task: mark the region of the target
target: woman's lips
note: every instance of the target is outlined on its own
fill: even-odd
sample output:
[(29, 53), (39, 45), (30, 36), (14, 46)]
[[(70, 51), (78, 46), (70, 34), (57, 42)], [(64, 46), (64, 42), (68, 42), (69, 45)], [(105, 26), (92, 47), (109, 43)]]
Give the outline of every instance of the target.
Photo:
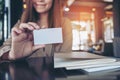
[(45, 6), (47, 4), (43, 3), (38, 3), (40, 2), (34, 4), (37, 6)]

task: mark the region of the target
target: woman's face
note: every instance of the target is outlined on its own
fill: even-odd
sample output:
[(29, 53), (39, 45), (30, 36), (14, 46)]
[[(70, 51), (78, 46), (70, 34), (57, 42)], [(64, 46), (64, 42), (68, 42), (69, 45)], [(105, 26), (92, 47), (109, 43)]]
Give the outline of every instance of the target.
[(45, 13), (49, 11), (49, 10), (52, 6), (52, 4), (53, 0), (32, 0), (33, 6), (38, 13)]

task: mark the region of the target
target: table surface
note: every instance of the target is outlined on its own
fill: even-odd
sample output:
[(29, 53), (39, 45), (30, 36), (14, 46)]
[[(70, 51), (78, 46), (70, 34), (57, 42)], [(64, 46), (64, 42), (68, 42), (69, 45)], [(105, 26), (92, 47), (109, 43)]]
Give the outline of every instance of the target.
[(7, 62), (0, 64), (0, 80), (120, 80), (120, 69), (116, 70), (103, 71), (91, 73), (87, 73), (81, 70), (74, 70), (68, 71), (64, 69), (54, 69), (53, 66), (54, 66), (52, 58), (47, 57), (45, 58), (33, 58), (25, 60), (18, 61), (14, 62), (9, 62), (9, 63)]

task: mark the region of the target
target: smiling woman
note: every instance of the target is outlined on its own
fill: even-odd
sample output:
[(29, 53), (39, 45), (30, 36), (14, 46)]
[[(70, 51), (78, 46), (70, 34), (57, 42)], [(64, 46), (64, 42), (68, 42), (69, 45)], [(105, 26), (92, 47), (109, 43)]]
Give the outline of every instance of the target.
[[(48, 15), (45, 17), (48, 17), (48, 21), (49, 27), (54, 27), (52, 26), (59, 27), (60, 27), (61, 23), (61, 20), (62, 16), (60, 10), (60, 0), (26, 0), (26, 2), (25, 2), (27, 6), (27, 7), (23, 13), (22, 17), (21, 18), (21, 22), (28, 22), (28, 20), (32, 22), (33, 21), (34, 21), (38, 20), (38, 24), (40, 19), (41, 20), (43, 20), (39, 18), (41, 18), (44, 17), (40, 15)], [(39, 13), (41, 14), (38, 14)]]
[[(11, 38), (4, 42), (3, 46), (1, 46), (0, 53), (1, 58), (3, 59), (14, 60), (29, 57), (29, 56), (34, 57), (39, 57), (50, 56), (56, 51), (68, 52), (71, 51), (72, 45), (72, 28), (68, 19), (67, 21), (66, 18), (62, 18), (62, 16), (60, 14), (60, 0), (26, 0), (26, 3), (27, 7), (24, 11), (21, 17), (21, 18), (15, 26), (13, 27), (12, 32)], [(36, 30), (43, 28), (54, 28), (56, 27), (61, 27), (63, 31), (63, 43), (61, 44), (51, 44), (43, 45), (45, 44), (34, 45), (33, 40), (33, 31)]]

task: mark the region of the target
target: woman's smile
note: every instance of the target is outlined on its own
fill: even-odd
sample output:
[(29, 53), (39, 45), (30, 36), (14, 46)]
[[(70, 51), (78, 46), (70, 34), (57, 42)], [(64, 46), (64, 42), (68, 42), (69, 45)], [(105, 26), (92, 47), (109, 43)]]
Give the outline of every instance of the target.
[(35, 9), (38, 13), (44, 13), (48, 12), (52, 5), (52, 0), (45, 0), (41, 1), (35, 0), (31, 0), (33, 1), (33, 5)]
[(44, 3), (37, 2), (34, 4), (38, 7), (42, 6), (45, 7), (47, 5)]

